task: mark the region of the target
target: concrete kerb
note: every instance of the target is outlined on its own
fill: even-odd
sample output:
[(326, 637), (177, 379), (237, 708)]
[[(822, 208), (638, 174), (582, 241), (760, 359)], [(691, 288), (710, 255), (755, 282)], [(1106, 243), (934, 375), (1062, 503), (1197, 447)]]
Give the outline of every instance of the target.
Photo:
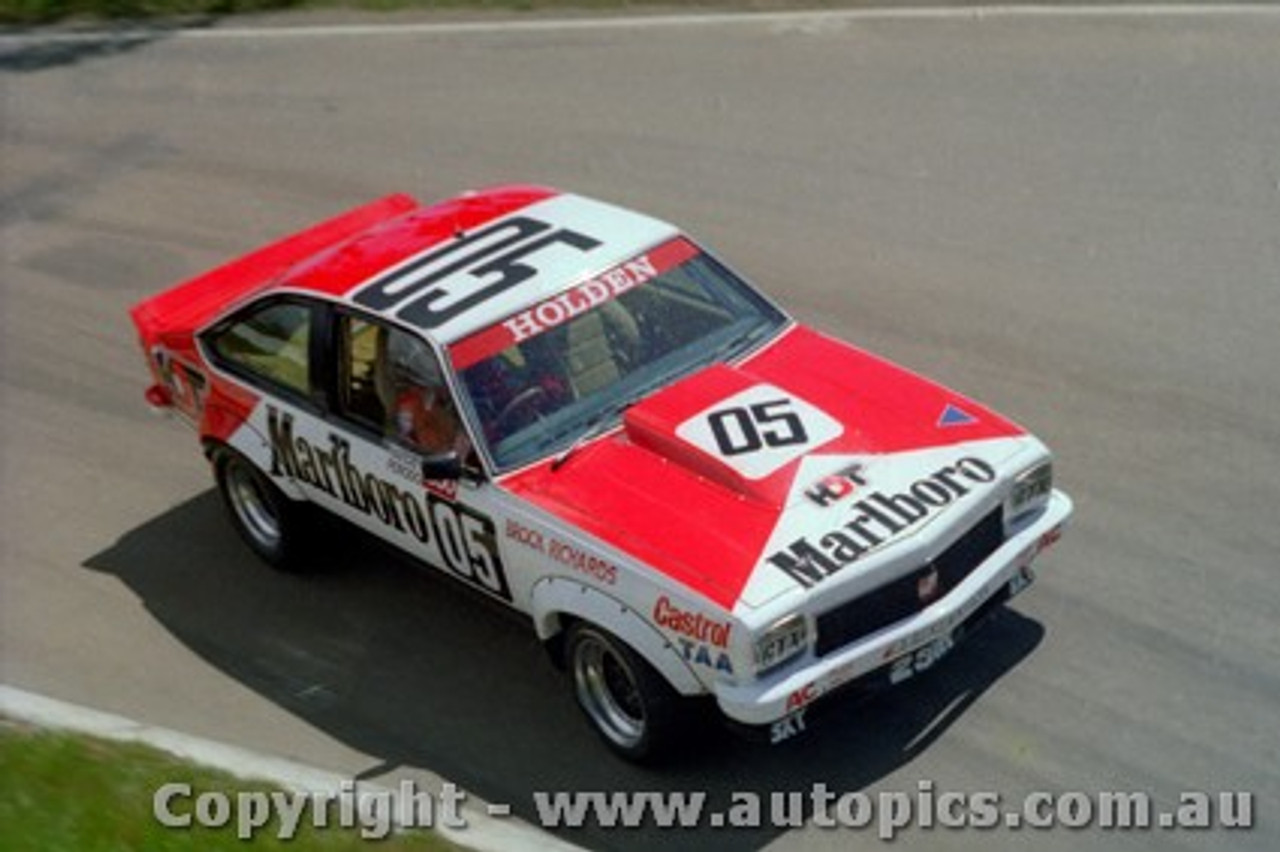
[[(333, 795), (354, 789), (362, 793), (393, 794), (391, 789), (277, 756), (257, 753), (240, 747), (133, 720), (132, 719), (36, 694), (0, 683), (0, 716), (48, 729), (72, 731), (110, 740), (141, 743), (184, 759), (243, 778), (266, 781), (291, 792)], [(495, 819), (475, 797), (468, 794), (465, 829), (441, 825), (432, 828), (451, 842), (482, 852), (541, 850), (548, 852), (581, 852), (579, 848), (516, 818)]]

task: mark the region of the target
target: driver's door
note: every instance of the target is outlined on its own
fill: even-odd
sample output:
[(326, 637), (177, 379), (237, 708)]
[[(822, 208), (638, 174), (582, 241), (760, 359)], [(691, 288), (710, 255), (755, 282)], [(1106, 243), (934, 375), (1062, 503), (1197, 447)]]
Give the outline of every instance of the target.
[[(437, 354), (424, 340), (407, 330), (347, 309), (333, 309), (327, 331), (332, 360), (328, 367), (330, 441), (347, 444), (333, 448), (342, 458), (341, 491), (336, 498), (323, 494), (343, 516), (426, 562), (509, 604), (512, 594), (497, 539), (498, 521), (491, 515), (493, 490), (480, 472), (471, 449), (471, 438), (459, 416)], [(458, 479), (428, 480), (423, 475), (424, 460), (444, 458), (455, 452), (465, 472)]]

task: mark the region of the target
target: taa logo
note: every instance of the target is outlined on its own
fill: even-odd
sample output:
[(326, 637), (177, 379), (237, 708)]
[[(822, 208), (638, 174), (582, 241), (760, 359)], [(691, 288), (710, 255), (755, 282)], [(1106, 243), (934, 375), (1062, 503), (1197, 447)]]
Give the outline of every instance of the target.
[(734, 673), (729, 655), (724, 651), (712, 648), (705, 644), (684, 638), (677, 638), (677, 642), (686, 661), (730, 674)]

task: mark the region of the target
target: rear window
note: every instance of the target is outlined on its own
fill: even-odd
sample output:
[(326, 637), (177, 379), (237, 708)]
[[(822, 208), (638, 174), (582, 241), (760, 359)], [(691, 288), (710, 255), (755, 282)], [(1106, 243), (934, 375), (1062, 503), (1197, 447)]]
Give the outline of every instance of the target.
[(308, 353), (312, 312), (308, 306), (297, 302), (277, 302), (242, 314), (214, 333), (209, 342), (214, 353), (224, 365), (273, 386), (304, 395), (309, 394), (311, 383)]

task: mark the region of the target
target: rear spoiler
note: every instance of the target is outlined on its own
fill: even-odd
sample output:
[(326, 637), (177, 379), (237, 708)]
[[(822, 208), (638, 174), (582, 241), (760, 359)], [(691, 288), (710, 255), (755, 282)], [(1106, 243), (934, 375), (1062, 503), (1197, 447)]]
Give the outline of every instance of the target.
[(144, 300), (132, 307), (130, 314), (146, 349), (154, 345), (162, 335), (176, 332), (190, 334), (226, 307), (266, 285), (293, 266), (326, 249), (340, 244), (383, 222), (396, 218), (417, 208), (419, 202), (405, 194), (393, 194), (361, 206), (290, 236), (280, 239), (246, 255)]

